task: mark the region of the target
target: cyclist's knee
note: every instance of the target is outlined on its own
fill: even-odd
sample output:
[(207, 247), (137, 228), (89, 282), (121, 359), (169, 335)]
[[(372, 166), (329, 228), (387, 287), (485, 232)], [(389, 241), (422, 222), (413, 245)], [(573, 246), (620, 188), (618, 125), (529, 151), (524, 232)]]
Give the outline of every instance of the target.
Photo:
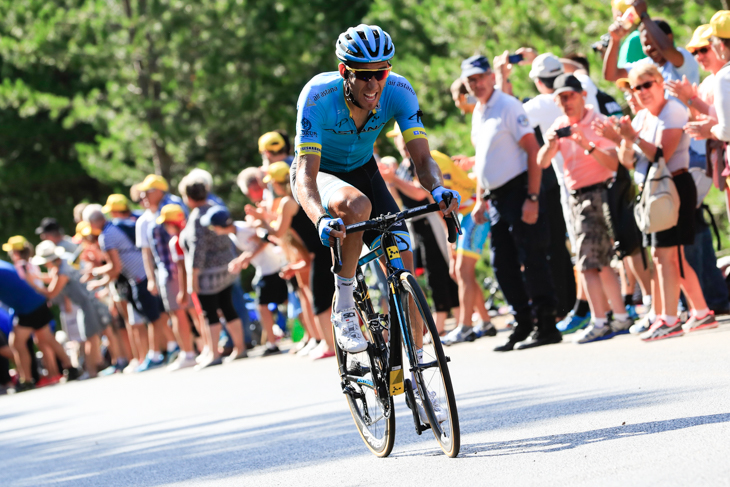
[(354, 188), (343, 188), (334, 198), (330, 200), (330, 209), (347, 224), (350, 224), (369, 219), (372, 208), (372, 204), (368, 198)]

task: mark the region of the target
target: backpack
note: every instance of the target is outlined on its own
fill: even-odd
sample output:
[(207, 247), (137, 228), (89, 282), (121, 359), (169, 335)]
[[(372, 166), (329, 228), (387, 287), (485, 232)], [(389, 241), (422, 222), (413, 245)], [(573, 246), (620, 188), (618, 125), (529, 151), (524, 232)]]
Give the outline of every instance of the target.
[(661, 148), (657, 148), (654, 160), (649, 166), (646, 178), (641, 192), (637, 198), (634, 214), (638, 228), (645, 234), (655, 233), (672, 228), (678, 223), (680, 199), (674, 182), (671, 173), (666, 166)]

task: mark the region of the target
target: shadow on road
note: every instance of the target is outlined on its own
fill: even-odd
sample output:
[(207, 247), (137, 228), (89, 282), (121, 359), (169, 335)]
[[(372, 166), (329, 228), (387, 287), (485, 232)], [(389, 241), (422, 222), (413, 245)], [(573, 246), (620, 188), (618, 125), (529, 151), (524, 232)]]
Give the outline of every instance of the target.
[[(297, 418), (281, 420), (279, 414), (292, 418), (292, 411), (274, 411), (257, 417), (254, 425), (250, 415), (190, 423), (191, 418), (177, 418), (154, 426), (114, 429), (113, 425), (99, 434), (60, 439), (37, 429), (25, 439), (9, 444), (0, 443), (0, 450), (8, 453), (1, 464), (12, 465), (10, 485), (28, 486), (139, 485), (152, 486), (192, 480), (213, 480), (274, 470), (286, 470), (348, 457), (367, 454), (343, 400), (338, 412), (310, 413), (323, 408), (332, 411), (332, 404), (310, 405)], [(608, 393), (598, 391), (581, 395), (560, 395), (550, 387), (513, 387), (474, 392), (458, 396), (462, 434), (502, 429), (553, 418), (599, 411), (634, 408), (668, 400), (679, 390)], [(506, 455), (538, 451), (547, 452), (576, 447), (587, 443), (689, 427), (697, 425), (730, 421), (730, 414), (654, 422), (576, 433), (502, 442), (471, 444), (463, 442), (462, 453), (473, 456)], [(397, 400), (398, 436), (393, 457), (441, 454), (431, 435), (415, 436), (409, 410)], [(398, 454), (398, 448), (417, 443), (425, 448)], [(40, 465), (49, 462), (60, 467), (50, 474)]]

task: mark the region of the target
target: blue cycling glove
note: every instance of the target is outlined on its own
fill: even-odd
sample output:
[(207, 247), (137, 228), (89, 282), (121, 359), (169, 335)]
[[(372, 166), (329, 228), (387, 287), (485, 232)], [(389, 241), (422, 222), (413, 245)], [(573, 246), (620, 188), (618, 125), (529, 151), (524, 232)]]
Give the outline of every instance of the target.
[(330, 247), (330, 233), (332, 229), (330, 226), (330, 223), (337, 223), (340, 225), (340, 229), (344, 229), (344, 224), (341, 218), (334, 219), (332, 218), (324, 217), (319, 220), (318, 231), (322, 244), (327, 247)]
[(431, 193), (436, 203), (440, 203), (443, 199), (444, 194), (450, 193), (457, 201), (457, 208), (459, 207), (461, 202), (459, 193), (455, 191), (446, 189), (442, 186), (438, 186), (440, 187), (435, 188)]

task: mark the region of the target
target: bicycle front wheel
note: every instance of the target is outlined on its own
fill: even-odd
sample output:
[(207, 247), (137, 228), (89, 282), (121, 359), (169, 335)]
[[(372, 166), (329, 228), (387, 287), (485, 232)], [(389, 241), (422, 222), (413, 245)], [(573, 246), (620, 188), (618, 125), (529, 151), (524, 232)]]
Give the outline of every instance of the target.
[[(387, 457), (392, 450), (395, 439), (395, 413), (393, 409), (393, 399), (388, 393), (388, 389), (383, 368), (385, 361), (374, 357), (371, 351), (356, 353), (348, 353), (340, 348), (333, 334), (338, 364), (338, 370), (345, 370), (346, 376), (343, 380), (343, 391), (346, 397), (355, 424), (363, 440), (372, 453), (379, 457)], [(373, 339), (367, 326), (362, 326), (363, 322), (361, 317), (360, 323), (369, 342), (373, 344)]]
[[(423, 337), (423, 358), (413, 372), (418, 392), (435, 438), (446, 455), (450, 457), (456, 457), (460, 449), (460, 432), (457, 408), (446, 357), (426, 299), (415, 278), (409, 273), (402, 273), (401, 278), (400, 301), (407, 324), (407, 332), (417, 333), (422, 329)], [(410, 352), (412, 369), (417, 360), (414, 340), (410, 340), (412, 348)], [(403, 345), (408, 346), (406, 340)]]

